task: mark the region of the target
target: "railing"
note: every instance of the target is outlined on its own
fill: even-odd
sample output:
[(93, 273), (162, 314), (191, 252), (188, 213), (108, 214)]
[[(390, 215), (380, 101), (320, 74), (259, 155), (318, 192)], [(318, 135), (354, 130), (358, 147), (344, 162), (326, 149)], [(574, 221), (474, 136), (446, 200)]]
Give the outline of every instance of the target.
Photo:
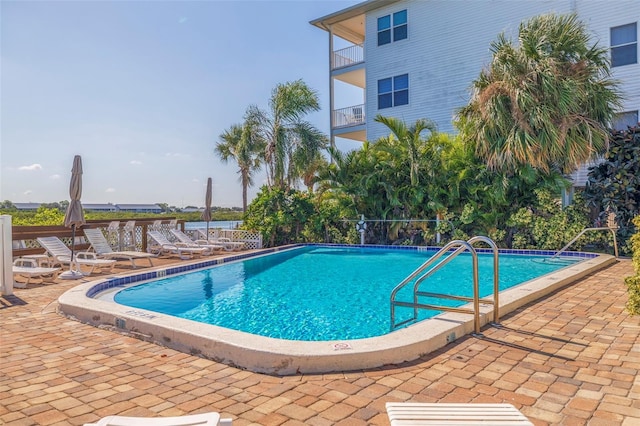
[(345, 67), (364, 62), (364, 49), (362, 44), (359, 44), (351, 46), (333, 52), (332, 59), (332, 70), (333, 70)]
[[(169, 217), (163, 220), (151, 219), (119, 219), (118, 221), (88, 220), (86, 224), (76, 230), (74, 247), (78, 250), (87, 250), (90, 246), (84, 236), (83, 228), (97, 228), (103, 230), (105, 236), (114, 250), (133, 250), (146, 252), (148, 247), (147, 231), (151, 229), (159, 230), (171, 241), (176, 240), (168, 231), (172, 228), (178, 228), (185, 232), (185, 221)], [(36, 240), (38, 237), (55, 236), (61, 239), (70, 248), (72, 244), (72, 229), (61, 226), (12, 226), (12, 243), (13, 257), (17, 257), (44, 253), (45, 251)], [(247, 249), (262, 249), (262, 237), (260, 233), (243, 230), (228, 230), (210, 228), (211, 235), (229, 238), (231, 241), (244, 242)], [(135, 225), (131, 229), (127, 229), (127, 222), (134, 221)], [(117, 227), (113, 226), (114, 222), (119, 222)]]
[[(499, 270), (498, 249), (495, 243), (487, 237), (477, 236), (467, 241), (457, 240), (452, 241), (445, 246), (394, 288), (390, 296), (391, 318), (391, 327), (392, 331), (403, 325), (416, 321), (418, 317), (418, 309), (428, 309), (461, 313), (469, 313), (474, 315), (474, 333), (480, 334), (479, 306), (480, 302), (477, 252), (473, 247), (474, 242), (484, 242), (492, 247), (494, 262), (494, 276), (493, 301), (483, 299), (483, 303), (494, 305), (494, 323), (498, 323), (499, 319)], [(438, 270), (447, 264), (464, 251), (470, 251), (472, 258), (473, 288), (474, 297), (458, 296), (419, 291), (420, 284)], [(419, 303), (419, 296), (470, 302), (474, 303), (472, 309), (439, 305)], [(397, 293), (416, 278), (413, 290), (413, 302), (404, 302), (396, 300)], [(395, 310), (396, 306), (413, 308), (413, 317), (396, 323)], [(429, 268), (444, 255), (455, 248), (453, 252), (419, 277), (423, 272)]]
[(613, 227), (595, 227), (591, 228), (585, 228), (575, 237), (567, 244), (555, 254), (550, 258), (553, 259), (560, 256), (564, 252), (583, 235), (588, 231), (603, 231), (608, 230), (612, 233), (613, 237), (614, 253), (616, 258), (618, 258), (618, 251), (616, 233), (617, 228)]
[(336, 128), (365, 124), (365, 104), (360, 104), (362, 105), (357, 105), (339, 109), (333, 110), (333, 127)]
[[(59, 238), (67, 245), (71, 247), (72, 233), (71, 229), (61, 225), (59, 226), (12, 226), (13, 257), (44, 253), (44, 249), (38, 244), (36, 238), (47, 236), (55, 236)], [(135, 225), (131, 234), (126, 236), (122, 243), (129, 246), (139, 251), (147, 251), (147, 229), (153, 226), (157, 219), (139, 219), (135, 219)], [(89, 244), (85, 241), (84, 237), (83, 228), (97, 228), (107, 230), (112, 221), (98, 220), (88, 220), (85, 225), (77, 229), (75, 234), (76, 240), (75, 248), (81, 250), (89, 248)], [(168, 229), (169, 226), (177, 226), (184, 230), (184, 221), (178, 221), (174, 218), (169, 217), (161, 221), (161, 226)], [(118, 231), (118, 235), (123, 235), (126, 219), (119, 219), (120, 222)], [(111, 241), (117, 250), (120, 240), (116, 241)], [(106, 232), (108, 240), (110, 238), (109, 233)], [(131, 236), (133, 241), (128, 240)]]

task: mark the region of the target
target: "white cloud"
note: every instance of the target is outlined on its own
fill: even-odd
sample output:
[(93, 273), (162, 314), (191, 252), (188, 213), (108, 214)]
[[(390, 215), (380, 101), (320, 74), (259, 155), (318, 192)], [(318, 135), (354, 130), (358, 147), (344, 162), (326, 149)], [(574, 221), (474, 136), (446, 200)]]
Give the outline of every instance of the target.
[(178, 24), (183, 24), (187, 22), (188, 20), (188, 18), (186, 17), (181, 17), (178, 22), (180, 23)]
[(56, 180), (61, 178), (62, 177), (58, 174), (54, 174), (49, 177), (49, 178), (53, 180)]
[(198, 181), (199, 183), (199, 179), (195, 178), (193, 178), (192, 181), (193, 182), (197, 183)]
[(116, 192), (115, 188), (107, 188), (105, 192), (110, 193), (112, 193)]
[(32, 190), (28, 190), (26, 191), (22, 194), (27, 195), (32, 194), (33, 192)]
[(140, 161), (136, 160), (132, 160), (131, 159), (130, 164), (135, 165), (140, 165), (143, 163)]
[(165, 157), (174, 157), (187, 158), (191, 156), (189, 154), (179, 153), (175, 153), (169, 152), (165, 154)]
[(40, 164), (36, 163), (26, 166), (23, 166), (19, 167), (19, 170), (26, 171), (42, 170), (42, 166)]

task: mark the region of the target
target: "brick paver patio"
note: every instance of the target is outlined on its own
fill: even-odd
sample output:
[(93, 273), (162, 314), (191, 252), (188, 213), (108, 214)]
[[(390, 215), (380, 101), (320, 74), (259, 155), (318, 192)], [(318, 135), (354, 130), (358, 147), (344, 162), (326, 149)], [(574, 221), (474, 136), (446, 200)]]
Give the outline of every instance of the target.
[(0, 298), (0, 425), (81, 425), (107, 415), (168, 416), (217, 411), (233, 419), (234, 425), (389, 425), (384, 406), (387, 401), (446, 402), (511, 402), (536, 424), (583, 425), (640, 425), (640, 317), (631, 317), (623, 310), (627, 296), (622, 277), (632, 274), (631, 262), (625, 260), (501, 319), (503, 328), (484, 328), (484, 339), (464, 337), (436, 352), (411, 363), (373, 370), (317, 375), (277, 377), (248, 372), (73, 321), (56, 313), (56, 298), (77, 283), (67, 282), (15, 290), (15, 296)]

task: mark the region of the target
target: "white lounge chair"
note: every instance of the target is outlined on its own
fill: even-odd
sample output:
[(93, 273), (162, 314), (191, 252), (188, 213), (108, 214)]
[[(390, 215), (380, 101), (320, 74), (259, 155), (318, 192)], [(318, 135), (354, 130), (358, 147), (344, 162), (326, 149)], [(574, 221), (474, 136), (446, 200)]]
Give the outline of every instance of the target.
[(196, 256), (201, 256), (206, 252), (206, 248), (194, 247), (189, 247), (179, 243), (171, 243), (164, 235), (157, 231), (148, 231), (147, 233), (150, 239), (154, 242), (148, 246), (148, 250), (152, 253), (160, 255), (177, 255), (182, 259), (187, 259)]
[[(86, 275), (91, 275), (96, 268), (100, 270), (104, 269), (108, 269), (108, 273), (112, 271), (116, 261), (107, 259), (98, 259), (95, 253), (85, 252), (78, 252), (74, 253), (74, 260), (71, 259), (71, 250), (57, 237), (38, 237), (37, 241), (50, 255), (52, 259), (52, 266), (59, 265), (63, 265), (75, 263), (82, 273)], [(81, 268), (83, 266), (89, 267), (89, 271), (85, 273)]]
[(93, 229), (83, 229), (84, 233), (93, 250), (100, 258), (122, 260), (122, 259), (131, 261), (132, 266), (135, 270), (137, 266), (135, 262), (136, 259), (147, 259), (149, 262), (149, 266), (153, 266), (152, 258), (156, 257), (153, 254), (135, 251), (114, 251), (100, 229), (95, 228)]
[(160, 417), (156, 418), (140, 417), (112, 416), (104, 417), (96, 423), (88, 423), (83, 426), (232, 426), (232, 419), (221, 419), (219, 413), (213, 412), (203, 414), (189, 415), (177, 417)]
[(121, 234), (120, 231), (120, 221), (111, 221), (108, 226), (107, 231), (107, 239), (111, 247), (116, 247), (120, 249)]
[(213, 238), (209, 236), (206, 231), (207, 230), (197, 229), (201, 239), (206, 241), (210, 244), (216, 244), (224, 246), (225, 250), (230, 251), (238, 251), (242, 250), (245, 246), (245, 242), (236, 242), (232, 241), (228, 238), (224, 237), (217, 237)]
[[(56, 267), (55, 268), (39, 267), (37, 259), (21, 258), (17, 258), (13, 263), (14, 288), (26, 288), (32, 278), (38, 278), (42, 279), (42, 284), (47, 279), (55, 280), (60, 272), (60, 268)], [(26, 279), (26, 282), (16, 281), (17, 276)]]
[(136, 250), (136, 235), (135, 237), (136, 228), (135, 221), (127, 221), (124, 226), (122, 232), (122, 237), (120, 241), (120, 249), (127, 249)]
[(391, 426), (428, 425), (444, 425), (448, 424), (463, 425), (494, 425), (533, 426), (533, 424), (518, 410), (511, 404), (501, 403), (395, 403), (388, 402), (386, 408)]
[(207, 248), (207, 254), (212, 254), (217, 251), (221, 251), (225, 250), (225, 246), (209, 243), (205, 240), (198, 240), (194, 241), (187, 235), (178, 229), (170, 229), (171, 234), (176, 238), (179, 242), (189, 246)]

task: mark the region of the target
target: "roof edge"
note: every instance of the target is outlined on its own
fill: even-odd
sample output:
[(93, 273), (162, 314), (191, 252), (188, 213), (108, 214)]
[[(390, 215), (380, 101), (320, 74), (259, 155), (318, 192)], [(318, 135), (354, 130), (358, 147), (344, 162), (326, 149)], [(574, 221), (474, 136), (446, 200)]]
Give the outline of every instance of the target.
[(328, 30), (328, 25), (330, 25), (379, 8), (399, 2), (401, 0), (367, 0), (352, 6), (322, 17), (316, 19), (309, 22), (312, 25), (324, 30)]

